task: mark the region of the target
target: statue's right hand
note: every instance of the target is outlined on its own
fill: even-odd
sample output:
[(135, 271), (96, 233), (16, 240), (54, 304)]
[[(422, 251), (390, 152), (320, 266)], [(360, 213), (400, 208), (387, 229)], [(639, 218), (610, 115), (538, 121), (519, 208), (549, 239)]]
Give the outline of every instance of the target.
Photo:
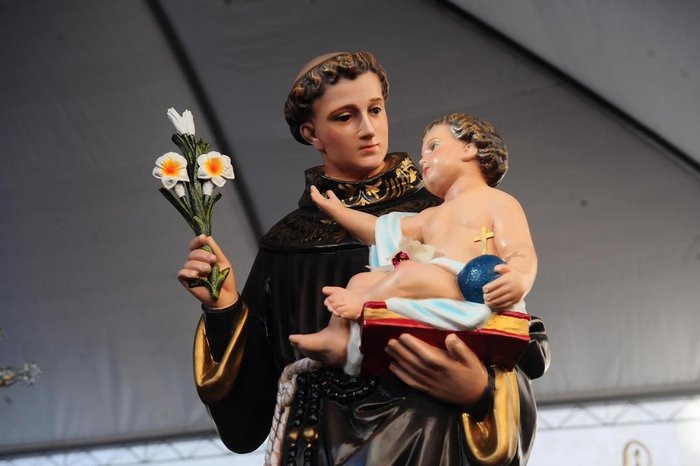
[[(197, 299), (208, 308), (215, 309), (222, 309), (233, 305), (238, 299), (234, 269), (219, 246), (211, 236), (201, 235), (190, 241), (187, 260), (177, 275), (178, 281)], [(220, 271), (226, 268), (231, 269), (221, 288), (218, 300), (213, 300), (209, 291), (206, 287), (202, 286), (190, 288), (188, 280), (198, 278), (206, 279), (215, 263), (218, 263)], [(210, 247), (213, 253), (200, 248), (206, 244)]]

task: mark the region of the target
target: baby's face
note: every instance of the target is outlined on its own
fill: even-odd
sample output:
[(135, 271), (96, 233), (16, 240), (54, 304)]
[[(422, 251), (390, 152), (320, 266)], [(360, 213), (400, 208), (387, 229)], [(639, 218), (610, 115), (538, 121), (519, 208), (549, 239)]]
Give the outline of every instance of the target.
[(454, 137), (448, 125), (440, 124), (428, 130), (423, 139), (421, 153), (420, 166), (423, 172), (423, 176), (426, 186), (431, 193), (444, 198), (444, 194), (454, 182), (460, 173), (465, 160), (466, 148), (470, 145)]

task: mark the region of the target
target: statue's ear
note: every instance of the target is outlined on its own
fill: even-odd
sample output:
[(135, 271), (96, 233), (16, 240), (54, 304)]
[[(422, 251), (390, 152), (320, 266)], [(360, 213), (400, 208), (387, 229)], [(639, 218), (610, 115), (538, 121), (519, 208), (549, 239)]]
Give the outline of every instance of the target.
[(300, 127), (300, 133), (304, 139), (316, 149), (320, 151), (324, 149), (322, 142), (316, 137), (315, 128), (312, 122), (305, 122)]
[(475, 144), (471, 142), (469, 143), (465, 143), (462, 148), (463, 152), (463, 158), (461, 158), (465, 161), (469, 161), (472, 160), (476, 158), (478, 154), (478, 150)]

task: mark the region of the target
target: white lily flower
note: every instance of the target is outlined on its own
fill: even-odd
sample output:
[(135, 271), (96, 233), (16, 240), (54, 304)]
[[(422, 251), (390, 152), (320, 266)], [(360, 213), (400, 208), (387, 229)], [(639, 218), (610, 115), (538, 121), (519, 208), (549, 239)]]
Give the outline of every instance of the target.
[(214, 185), (210, 180), (206, 180), (202, 185), (203, 194), (208, 196), (212, 196), (213, 190)]
[(192, 114), (189, 110), (185, 110), (181, 116), (175, 109), (171, 107), (167, 111), (167, 115), (171, 122), (174, 126), (177, 132), (181, 134), (186, 134), (195, 135), (195, 127)]
[(164, 187), (168, 189), (171, 189), (176, 186), (179, 181), (190, 181), (187, 172), (187, 160), (180, 154), (173, 152), (169, 152), (159, 157), (156, 161), (156, 166), (153, 170), (153, 176), (161, 180)]
[(197, 157), (198, 169), (197, 175), (200, 179), (209, 180), (218, 187), (222, 187), (225, 183), (225, 178), (230, 179), (234, 179), (234, 174), (230, 158), (215, 151), (212, 151)]

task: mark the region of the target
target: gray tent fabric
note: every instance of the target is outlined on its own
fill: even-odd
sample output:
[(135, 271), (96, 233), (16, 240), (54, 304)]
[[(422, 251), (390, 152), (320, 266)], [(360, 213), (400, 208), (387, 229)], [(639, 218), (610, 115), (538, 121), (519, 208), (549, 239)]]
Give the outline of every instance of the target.
[(527, 0), (509, 3), (506, 9), (502, 3), (474, 0), (449, 0), (486, 23), (584, 85), (668, 141), (696, 161), (700, 163), (700, 135), (696, 130), (700, 125), (700, 35), (696, 23), (700, 16), (700, 2), (651, 0), (618, 0), (614, 2), (563, 2), (555, 0)]
[[(6, 333), (0, 344), (0, 364), (16, 365), (33, 360), (44, 370), (33, 387), (16, 385), (2, 390), (0, 445), (5, 450), (114, 440), (209, 429), (212, 425), (195, 394), (190, 363), (194, 327), (201, 311), (174, 278), (184, 259), (192, 232), (157, 190), (161, 183), (150, 175), (157, 157), (176, 148), (169, 138), (174, 131), (165, 114), (170, 105), (202, 115), (158, 26), (145, 2), (34, 2), (4, 2), (0, 22), (3, 63), (11, 64), (0, 78), (3, 104), (1, 119), (3, 169), (0, 175), (1, 258), (4, 265), (0, 284), (1, 326)], [(214, 216), (214, 230), (223, 237), (236, 239), (226, 249), (240, 264), (244, 279), (256, 245), (234, 190), (227, 184)], [(210, 140), (205, 121), (197, 119), (198, 134)]]
[[(243, 181), (264, 230), (295, 206), (303, 187), (302, 170), (321, 161), (315, 151), (292, 141), (282, 115), (282, 103), (299, 66), (316, 55), (333, 50), (371, 50), (390, 74), (390, 149), (418, 153), (423, 126), (444, 113), (464, 110), (491, 121), (503, 133), (511, 154), (511, 167), (501, 187), (521, 201), (527, 213), (540, 260), (538, 280), (527, 300), (529, 312), (546, 320), (554, 356), (550, 371), (533, 385), (541, 403), (700, 391), (700, 347), (694, 319), (699, 298), (700, 256), (699, 176), (666, 148), (541, 62), (532, 60), (444, 3), (428, 1), (237, 1), (207, 2), (77, 1), (36, 1), (0, 3), (1, 58), (9, 66), (0, 74), (2, 158), (6, 168), (0, 173), (0, 208), (3, 270), (0, 285), (1, 366), (33, 360), (44, 369), (35, 386), (1, 388), (0, 454), (14, 451), (199, 432), (213, 428), (194, 391), (190, 366), (192, 337), (200, 309), (175, 280), (192, 234), (176, 212), (157, 191), (159, 182), (150, 175), (156, 156), (175, 149), (165, 111), (169, 106), (194, 112), (198, 135), (215, 142), (202, 105), (163, 31), (164, 21), (171, 25), (212, 106), (212, 114), (230, 142), (237, 179)], [(244, 281), (255, 252), (256, 237), (233, 180), (215, 210), (214, 233)], [(686, 147), (672, 133), (658, 132), (677, 147)], [(155, 17), (153, 4), (166, 13)]]

